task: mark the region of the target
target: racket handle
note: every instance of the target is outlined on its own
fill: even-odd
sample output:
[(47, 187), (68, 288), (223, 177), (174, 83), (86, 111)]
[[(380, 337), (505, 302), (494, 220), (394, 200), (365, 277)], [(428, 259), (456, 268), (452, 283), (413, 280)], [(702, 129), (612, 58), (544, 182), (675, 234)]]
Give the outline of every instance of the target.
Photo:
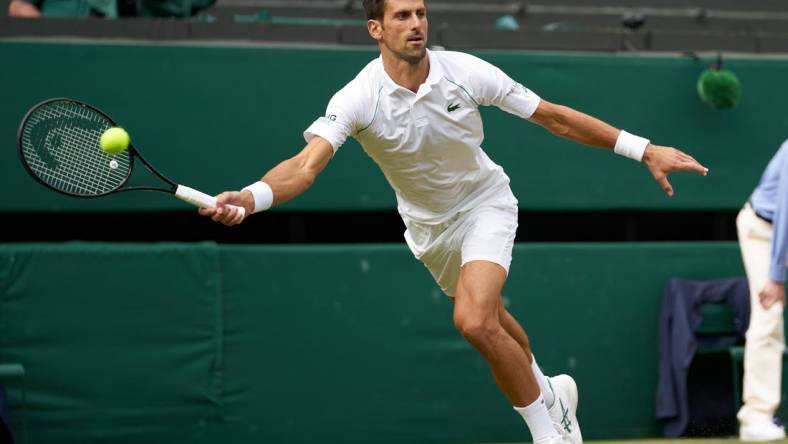
[[(217, 203), (216, 199), (212, 196), (206, 194), (192, 188), (181, 185), (178, 185), (175, 192), (175, 196), (184, 201), (199, 207), (208, 208), (216, 207)], [(230, 207), (235, 207), (243, 218), (245, 215), (245, 208), (241, 206), (228, 205)]]

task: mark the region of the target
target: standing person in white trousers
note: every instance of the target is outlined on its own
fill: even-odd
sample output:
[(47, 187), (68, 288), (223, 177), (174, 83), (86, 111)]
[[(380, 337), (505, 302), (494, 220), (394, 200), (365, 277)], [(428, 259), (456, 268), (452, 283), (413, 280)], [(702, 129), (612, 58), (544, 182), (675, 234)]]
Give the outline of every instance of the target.
[(783, 312), (785, 303), (786, 256), (788, 248), (788, 140), (782, 144), (766, 168), (757, 187), (737, 218), (738, 237), (751, 294), (751, 316), (746, 338), (744, 360), (743, 405), (737, 414), (740, 425), (740, 440), (745, 441), (764, 441), (784, 439), (786, 435), (784, 428), (776, 425), (773, 420), (780, 402), (783, 351), (785, 347)]

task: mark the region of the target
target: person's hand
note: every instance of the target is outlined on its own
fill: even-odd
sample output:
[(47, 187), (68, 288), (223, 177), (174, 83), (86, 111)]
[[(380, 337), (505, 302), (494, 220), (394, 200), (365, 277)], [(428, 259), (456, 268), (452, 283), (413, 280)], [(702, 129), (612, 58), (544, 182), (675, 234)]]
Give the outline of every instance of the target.
[(671, 173), (677, 171), (694, 171), (703, 176), (707, 175), (708, 169), (703, 166), (692, 157), (674, 148), (649, 144), (646, 148), (642, 160), (656, 180), (668, 196), (673, 196), (674, 192), (672, 187), (668, 181), (667, 176)]
[[(249, 215), (253, 212), (255, 204), (253, 194), (249, 191), (227, 191), (216, 196), (217, 204), (217, 208), (200, 208), (198, 211), (200, 215), (210, 217), (214, 221), (229, 226), (240, 224)], [(243, 217), (238, 210), (234, 206), (239, 206), (245, 208), (245, 214)]]
[(784, 283), (769, 280), (760, 291), (758, 296), (761, 304), (767, 310), (772, 307), (775, 303), (779, 302), (785, 305), (785, 290)]

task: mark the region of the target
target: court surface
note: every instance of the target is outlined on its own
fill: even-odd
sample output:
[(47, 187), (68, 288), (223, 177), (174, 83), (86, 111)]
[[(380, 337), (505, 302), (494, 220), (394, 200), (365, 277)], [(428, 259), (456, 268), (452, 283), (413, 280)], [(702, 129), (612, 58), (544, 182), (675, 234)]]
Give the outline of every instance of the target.
[[(591, 441), (584, 441), (584, 443), (591, 444), (727, 444), (742, 443), (737, 438), (730, 438), (698, 439), (657, 439), (635, 440), (621, 440), (599, 441), (595, 440)], [(768, 442), (771, 444), (788, 444), (788, 439)], [(521, 443), (483, 443), (486, 444), (529, 444), (526, 442)]]

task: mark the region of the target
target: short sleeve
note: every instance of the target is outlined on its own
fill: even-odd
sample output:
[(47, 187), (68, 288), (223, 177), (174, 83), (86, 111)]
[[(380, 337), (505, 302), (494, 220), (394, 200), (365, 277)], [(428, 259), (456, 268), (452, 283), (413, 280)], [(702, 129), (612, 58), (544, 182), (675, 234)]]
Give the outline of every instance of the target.
[(511, 78), (499, 68), (485, 61), (474, 56), (466, 55), (469, 59), (465, 65), (467, 69), (468, 81), (475, 99), (479, 105), (496, 106), (505, 111), (528, 119), (537, 109), (541, 99), (537, 94)]
[(352, 82), (335, 94), (329, 102), (325, 115), (314, 121), (304, 132), (304, 138), (308, 143), (314, 136), (319, 136), (327, 140), (331, 145), (335, 153), (345, 142), (348, 136), (355, 134), (363, 117), (364, 96), (359, 95)]
[(502, 101), (498, 105), (499, 108), (507, 112), (518, 116), (527, 119), (531, 117), (538, 107), (541, 100), (539, 96), (535, 93), (521, 84), (515, 83), (514, 87), (504, 96)]

